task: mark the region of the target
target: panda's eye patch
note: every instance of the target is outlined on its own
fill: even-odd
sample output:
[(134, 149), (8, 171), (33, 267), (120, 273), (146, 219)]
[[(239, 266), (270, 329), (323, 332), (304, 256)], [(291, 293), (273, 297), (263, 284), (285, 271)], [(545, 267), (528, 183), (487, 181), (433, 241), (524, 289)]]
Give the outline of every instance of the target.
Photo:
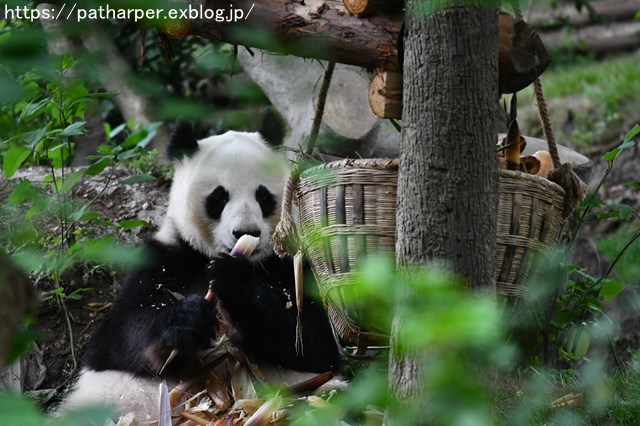
[(261, 185), (257, 189), (255, 195), (261, 209), (263, 217), (267, 217), (271, 216), (274, 212), (276, 207), (276, 202), (275, 197), (265, 186)]
[(205, 208), (208, 216), (214, 219), (218, 219), (220, 218), (225, 206), (229, 200), (229, 194), (227, 190), (221, 186), (217, 186), (207, 197), (205, 201)]

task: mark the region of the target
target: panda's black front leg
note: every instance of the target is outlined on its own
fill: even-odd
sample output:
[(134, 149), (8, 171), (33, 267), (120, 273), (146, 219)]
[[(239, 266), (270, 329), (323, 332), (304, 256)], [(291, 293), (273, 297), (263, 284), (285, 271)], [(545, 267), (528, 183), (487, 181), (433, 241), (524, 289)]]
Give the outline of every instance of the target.
[[(190, 295), (177, 304), (158, 315), (153, 323), (154, 330), (150, 334), (157, 337), (147, 346), (144, 355), (148, 360), (152, 369), (159, 373), (170, 375), (177, 373), (184, 374), (182, 367), (186, 365), (191, 365), (198, 351), (208, 348), (214, 335), (217, 322), (216, 317), (215, 304), (205, 300), (203, 295)], [(169, 357), (175, 357), (172, 361)]]
[(213, 261), (209, 268), (213, 288), (221, 306), (226, 312), (236, 332), (235, 340), (250, 356), (284, 367), (302, 371), (321, 372), (338, 369), (339, 355), (327, 318), (321, 303), (305, 296), (302, 320), (303, 354), (296, 351), (296, 335), (297, 313), (294, 288), (292, 263), (274, 257), (254, 264), (245, 258), (239, 258), (222, 254)]
[[(150, 260), (149, 264), (129, 274), (118, 294), (108, 318), (92, 338), (85, 356), (85, 364), (95, 370), (125, 370), (141, 375), (157, 375), (162, 371), (163, 375), (180, 377), (190, 373), (184, 367), (195, 364), (193, 360), (199, 351), (208, 347), (214, 337), (218, 323), (214, 304), (205, 300), (207, 285), (204, 269), (207, 260), (179, 247), (168, 246), (152, 241), (145, 246)], [(172, 353), (178, 355), (162, 369)]]

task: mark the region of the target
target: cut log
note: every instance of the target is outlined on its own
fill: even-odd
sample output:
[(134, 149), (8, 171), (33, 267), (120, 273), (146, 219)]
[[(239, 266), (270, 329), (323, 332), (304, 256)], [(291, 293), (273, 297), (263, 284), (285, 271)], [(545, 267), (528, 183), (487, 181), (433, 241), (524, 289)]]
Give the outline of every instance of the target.
[(533, 27), (521, 20), (516, 19), (513, 15), (501, 12), (499, 21), (500, 33), (498, 46), (499, 50), (499, 93), (514, 93), (526, 87), (547, 68), (550, 62), (550, 58), (539, 36)]
[[(400, 71), (397, 48), (403, 20), (403, 16), (374, 16), (365, 20), (350, 16), (345, 9), (342, 1), (332, 0), (307, 0), (303, 2), (295, 2), (288, 0), (237, 0), (233, 2), (233, 10), (224, 0), (209, 0), (204, 9), (226, 9), (226, 16), (233, 16), (233, 11), (242, 10), (244, 14), (241, 20), (218, 22), (202, 19), (192, 21), (191, 33), (215, 40), (309, 58), (331, 60), (372, 70)], [(527, 86), (548, 66), (549, 58), (539, 37), (533, 28), (524, 22), (505, 18), (511, 15), (501, 14), (500, 19), (500, 66), (508, 68), (500, 71), (500, 87), (511, 92)]]
[(369, 103), (372, 110), (378, 117), (385, 118), (401, 118), (402, 110), (402, 74), (397, 72), (380, 72), (374, 76), (369, 87)]
[[(367, 105), (367, 95), (369, 84), (369, 76), (363, 71), (356, 68), (337, 68), (334, 72), (327, 96), (325, 108), (322, 122), (337, 135), (352, 140), (361, 140), (370, 132), (377, 123), (377, 119)], [(320, 87), (318, 83), (314, 95), (314, 104), (317, 105)]]
[(400, 9), (403, 5), (403, 1), (379, 0), (343, 0), (344, 7), (351, 15), (369, 15), (378, 12), (386, 12)]
[[(507, 13), (501, 13), (499, 23), (500, 27), (499, 50), (499, 87), (500, 93), (511, 93), (519, 91), (527, 86), (546, 69), (550, 62), (550, 58), (542, 42), (533, 27)], [(372, 111), (381, 118), (401, 118), (402, 108), (402, 78), (400, 73), (390, 72), (382, 72), (375, 76), (371, 83), (369, 90), (369, 100)]]

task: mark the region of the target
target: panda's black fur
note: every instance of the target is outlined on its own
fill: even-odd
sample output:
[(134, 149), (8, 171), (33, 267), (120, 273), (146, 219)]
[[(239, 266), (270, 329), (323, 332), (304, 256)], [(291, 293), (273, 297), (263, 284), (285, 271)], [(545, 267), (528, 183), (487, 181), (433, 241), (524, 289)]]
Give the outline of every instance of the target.
[[(271, 247), (270, 235), (278, 219), (282, 191), (287, 172), (281, 157), (276, 177), (267, 172), (274, 167), (261, 169), (256, 163), (276, 155), (257, 133), (230, 132), (196, 141), (188, 125), (179, 125), (171, 140), (168, 151), (176, 167), (167, 213), (161, 228), (143, 247), (145, 263), (129, 274), (119, 291), (107, 317), (87, 344), (81, 373), (72, 391), (63, 402), (60, 412), (97, 402), (115, 405), (120, 415), (133, 411), (138, 416), (147, 416), (158, 409), (156, 403), (158, 377), (174, 381), (187, 378), (200, 366), (195, 360), (199, 351), (210, 346), (222, 317), (226, 332), (237, 347), (258, 363), (299, 371), (313, 372), (338, 371), (340, 357), (327, 316), (320, 301), (311, 293), (304, 296), (302, 322), (303, 353), (297, 353), (295, 344), (297, 312), (292, 259), (276, 257)], [(260, 236), (259, 245), (249, 259), (228, 254), (237, 240), (243, 234)], [(218, 304), (206, 301), (204, 297), (211, 284)], [(305, 275), (305, 290), (316, 288), (311, 273)], [(164, 365), (175, 348), (178, 357)]]
[[(163, 374), (175, 377), (186, 377), (196, 365), (191, 361), (198, 351), (209, 347), (218, 320), (213, 304), (204, 300), (210, 281), (221, 307), (231, 321), (233, 342), (254, 359), (296, 370), (313, 372), (336, 371), (339, 365), (339, 356), (326, 314), (320, 302), (308, 296), (304, 298), (302, 322), (304, 355), (298, 354), (295, 349), (296, 311), (292, 261), (289, 257), (281, 259), (274, 254), (259, 262), (251, 263), (247, 258), (221, 254), (212, 260), (182, 242), (179, 246), (170, 246), (152, 239), (145, 246), (148, 264), (129, 275), (119, 293), (108, 317), (89, 342), (83, 364), (94, 370), (121, 370), (144, 376), (156, 376), (174, 348), (178, 350), (178, 357), (165, 367)], [(185, 296), (184, 300), (176, 299), (175, 292)], [(310, 285), (311, 277), (308, 273), (304, 282)]]

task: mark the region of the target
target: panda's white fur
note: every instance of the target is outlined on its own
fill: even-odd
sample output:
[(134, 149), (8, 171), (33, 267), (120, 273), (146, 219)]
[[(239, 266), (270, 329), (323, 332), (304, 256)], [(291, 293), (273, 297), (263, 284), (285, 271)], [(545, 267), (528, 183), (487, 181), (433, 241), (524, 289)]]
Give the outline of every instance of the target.
[[(259, 229), (261, 233), (260, 242), (251, 259), (256, 261), (271, 253), (271, 234), (279, 218), (280, 207), (278, 203), (275, 213), (265, 220), (262, 215), (259, 205), (255, 202), (254, 192), (257, 185), (265, 185), (280, 200), (288, 172), (284, 157), (277, 155), (267, 146), (259, 133), (229, 131), (222, 135), (209, 137), (198, 142), (199, 148), (193, 156), (175, 162), (175, 170), (166, 218), (156, 237), (161, 241), (172, 244), (179, 235), (195, 248), (211, 257), (223, 252), (230, 252), (236, 241), (232, 233), (234, 229)], [(230, 192), (230, 199), (225, 208), (219, 221), (213, 221), (207, 217), (202, 201), (212, 189), (219, 185), (224, 187)]]
[[(166, 217), (154, 239), (168, 246), (178, 246), (181, 240), (210, 259), (222, 253), (229, 253), (236, 241), (232, 231), (239, 229), (255, 229), (260, 231), (260, 242), (250, 260), (257, 263), (272, 254), (270, 236), (279, 218), (281, 195), (288, 173), (288, 168), (285, 158), (273, 152), (258, 133), (228, 132), (222, 135), (209, 137), (199, 141), (195, 152), (174, 161), (175, 172)], [(138, 421), (158, 418), (159, 379), (151, 377), (141, 377), (130, 372), (113, 370), (97, 371), (85, 365), (82, 370), (72, 390), (58, 408), (57, 412), (61, 413), (88, 405), (112, 405), (118, 415), (133, 413)], [(218, 221), (208, 216), (203, 201), (216, 186), (223, 186), (229, 192), (229, 199)], [(267, 377), (288, 384), (299, 382), (314, 375), (270, 366), (264, 368)], [(274, 213), (265, 219), (256, 200), (255, 189), (260, 185), (266, 186), (275, 196), (277, 203)], [(341, 382), (333, 382), (332, 387), (341, 386)]]
[(95, 371), (87, 368), (83, 368), (72, 390), (56, 409), (55, 416), (68, 413), (89, 406), (108, 406), (116, 412), (115, 420), (131, 413), (138, 422), (159, 418), (159, 404), (160, 400), (159, 387), (160, 383), (157, 379), (140, 377), (127, 372), (110, 370), (104, 371)]

